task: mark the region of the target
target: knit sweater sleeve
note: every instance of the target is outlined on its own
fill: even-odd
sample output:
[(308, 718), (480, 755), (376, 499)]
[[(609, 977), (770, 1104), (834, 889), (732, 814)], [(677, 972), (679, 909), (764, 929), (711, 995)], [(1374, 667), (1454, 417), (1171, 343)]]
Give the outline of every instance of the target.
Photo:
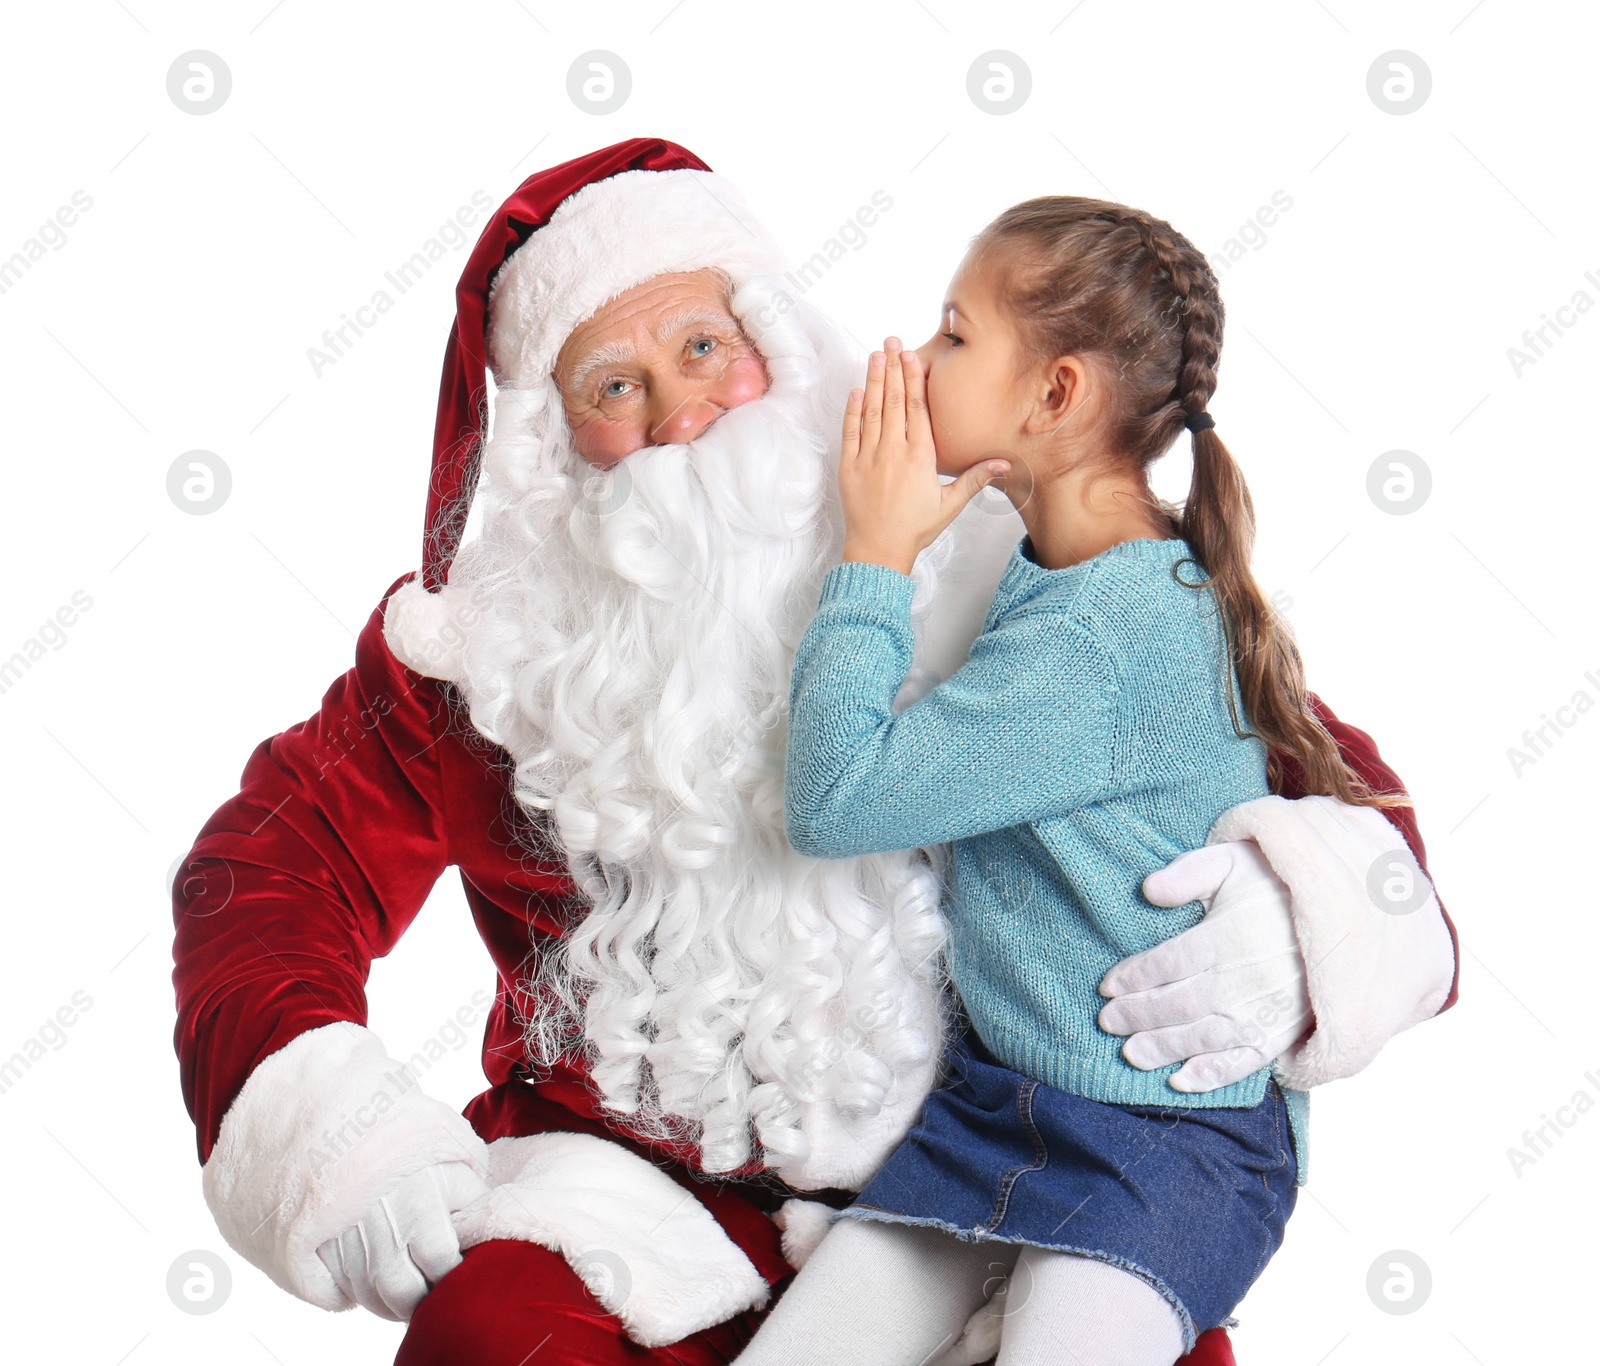
[(786, 829), (793, 848), (810, 857), (839, 858), (945, 842), (1044, 818), (1087, 804), (1103, 793), (1110, 779), (1117, 676), (1105, 646), (1063, 614), (1032, 612), (999, 621), (975, 641), (968, 660), (953, 676), (896, 716), (891, 707), (913, 658), (912, 578), (882, 566), (851, 562), (833, 567), (824, 581), (818, 609), (798, 649), (791, 689), (786, 781)]

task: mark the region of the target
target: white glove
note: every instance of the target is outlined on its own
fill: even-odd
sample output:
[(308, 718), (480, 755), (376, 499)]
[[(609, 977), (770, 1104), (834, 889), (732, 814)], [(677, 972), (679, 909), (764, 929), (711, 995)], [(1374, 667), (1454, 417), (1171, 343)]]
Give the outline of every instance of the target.
[(1291, 915), (1289, 891), (1253, 841), (1212, 844), (1185, 854), (1144, 880), (1143, 893), (1155, 906), (1176, 907), (1198, 899), (1206, 909), (1202, 923), (1116, 965), (1102, 980), (1099, 991), (1112, 1000), (1099, 1013), (1099, 1025), (1109, 1033), (1129, 1036), (1121, 1051), (1130, 1064), (1146, 1070), (1184, 1061), (1168, 1083), (1178, 1091), (1203, 1092), (1238, 1081), (1276, 1058), (1309, 1031), (1313, 1021), (1306, 971)]
[(439, 1162), (419, 1170), (372, 1197), (355, 1225), (319, 1246), (316, 1253), (345, 1295), (379, 1317), (405, 1323), (430, 1289), (463, 1259), (451, 1215), (488, 1196), (490, 1185), (465, 1162)]

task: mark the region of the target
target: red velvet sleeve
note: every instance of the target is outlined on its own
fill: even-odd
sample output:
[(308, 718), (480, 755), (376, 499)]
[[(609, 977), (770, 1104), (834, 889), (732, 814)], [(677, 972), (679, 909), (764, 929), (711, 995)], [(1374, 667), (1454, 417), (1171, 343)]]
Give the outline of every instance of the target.
[(225, 802), (205, 824), (174, 882), (176, 1044), (184, 1099), (196, 1126), (199, 1155), (206, 1162), (230, 1104), (258, 1063), (307, 1030), (340, 1020), (366, 1024), (365, 986), (372, 958), (387, 954), (413, 920), (450, 859), (436, 744), (445, 721), (442, 685), (410, 672), (394, 658), (382, 637), (382, 607), (370, 617), (357, 642), (355, 666), (329, 688), (316, 715), (259, 745), (245, 765), (239, 794)]
[[(1345, 763), (1373, 789), (1382, 792), (1405, 791), (1404, 785), (1396, 773), (1383, 761), (1372, 738), (1365, 732), (1342, 721), (1314, 694), (1309, 699), (1312, 711), (1328, 730), (1338, 744)], [(1423, 870), (1427, 872), (1426, 853), (1415, 810), (1411, 807), (1386, 808), (1381, 811), (1401, 833)], [(1280, 795), (1294, 799), (1305, 795), (1302, 770), (1289, 756), (1280, 756), (1284, 778)], [(1439, 1010), (1448, 1009), (1457, 1002), (1459, 977), (1459, 942), (1456, 929), (1440, 899), (1440, 909), (1451, 938), (1456, 967), (1449, 994)]]

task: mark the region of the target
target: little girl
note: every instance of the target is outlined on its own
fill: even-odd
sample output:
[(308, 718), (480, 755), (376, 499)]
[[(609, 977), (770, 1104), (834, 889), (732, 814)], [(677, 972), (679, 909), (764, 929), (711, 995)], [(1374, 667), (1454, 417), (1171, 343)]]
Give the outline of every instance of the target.
[[(1205, 258), (1166, 222), (1113, 202), (1052, 196), (1014, 206), (979, 234), (952, 282), (937, 335), (913, 352), (889, 338), (847, 406), (839, 479), (847, 526), (843, 562), (829, 571), (793, 673), (786, 798), (787, 832), (797, 851), (823, 859), (952, 842), (948, 964), (966, 1012), (917, 1124), (827, 1235), (739, 1361), (745, 1365), (930, 1363), (1002, 1282), (1000, 1365), (1168, 1366), (1229, 1315), (1279, 1246), (1294, 1202), (1304, 1134), (1304, 1095), (1281, 1091), (1268, 1067), (1210, 1092), (1180, 1092), (1167, 1083), (1175, 1066), (1141, 1071), (1097, 1025), (1097, 984), (1114, 963), (1198, 923), (1201, 908), (1157, 909), (1139, 894), (1143, 878), (1204, 840), (1222, 811), (1273, 791), (1278, 754), (1300, 765), (1310, 791), (1373, 806), (1400, 800), (1366, 790), (1307, 707), (1301, 658), (1249, 572), (1254, 517), (1245, 482), (1210, 418), (1224, 308)], [(1000, 476), (1025, 525), (966, 665), (898, 716), (890, 706), (911, 665), (911, 565), (981, 487)], [(1193, 434), (1193, 481), (1181, 513), (1152, 496), (1147, 471), (1185, 428)]]

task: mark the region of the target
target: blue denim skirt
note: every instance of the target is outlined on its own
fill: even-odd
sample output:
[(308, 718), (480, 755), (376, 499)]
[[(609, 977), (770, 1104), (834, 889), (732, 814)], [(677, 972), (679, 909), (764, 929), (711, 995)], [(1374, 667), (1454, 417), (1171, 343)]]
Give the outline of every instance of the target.
[(1129, 1106), (1094, 1101), (1059, 1090), (999, 1064), (962, 1020), (947, 1045), (943, 1083), (930, 1093), (917, 1123), (843, 1215), (854, 1218), (940, 1227), (962, 1240), (1031, 1245), (1095, 1257), (1137, 1274), (1173, 1303), (1184, 1323), (1186, 1351), (1202, 1331), (1231, 1322), (1231, 1313), (1281, 1244), (1296, 1197), (1296, 1170), (1284, 1098), (1275, 1081), (1253, 1109)]

